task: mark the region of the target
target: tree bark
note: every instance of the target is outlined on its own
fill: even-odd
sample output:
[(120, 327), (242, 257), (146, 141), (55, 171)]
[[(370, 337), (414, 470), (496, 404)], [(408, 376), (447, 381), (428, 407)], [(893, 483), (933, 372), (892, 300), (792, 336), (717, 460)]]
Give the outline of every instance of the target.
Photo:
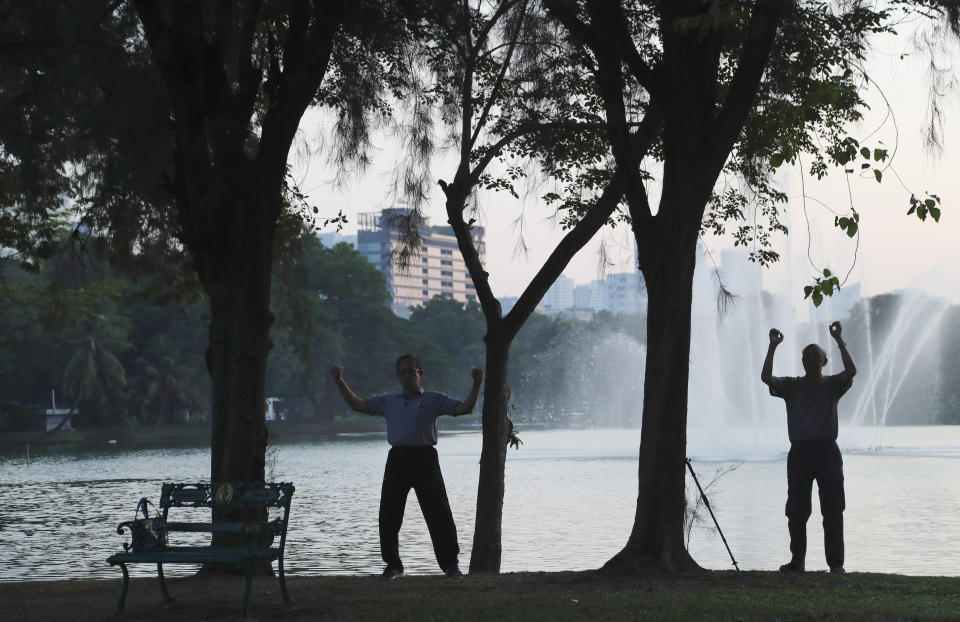
[[(211, 480), (215, 484), (247, 481), (262, 483), (265, 479), (265, 458), (268, 436), (265, 419), (265, 383), (268, 354), (272, 344), (268, 334), (274, 318), (270, 310), (270, 272), (274, 225), (269, 219), (279, 206), (279, 191), (274, 193), (265, 186), (272, 186), (252, 176), (224, 199), (235, 207), (246, 202), (259, 203), (238, 212), (231, 224), (224, 223), (221, 234), (209, 233), (211, 242), (200, 255), (208, 267), (202, 281), (210, 303), (210, 340), (207, 352), (207, 363), (212, 383)], [(214, 506), (213, 521), (266, 521), (266, 508), (237, 508)], [(239, 545), (230, 534), (215, 534), (216, 544)], [(222, 565), (213, 565), (204, 572), (237, 571)], [(257, 570), (268, 575), (273, 572), (267, 562)]]
[(620, 202), (622, 185), (619, 175), (607, 185), (596, 204), (563, 238), (525, 289), (509, 313), (503, 317), (500, 303), (493, 293), (470, 231), (462, 216), (467, 194), (460, 183), (442, 185), (447, 198), (446, 209), (460, 249), (471, 276), (487, 324), (486, 345), (486, 374), (482, 420), (482, 444), (474, 541), (469, 572), (499, 572), (502, 554), (502, 513), (505, 485), (504, 480), (507, 445), (511, 426), (507, 417), (507, 380), (510, 346), (520, 329), (572, 258), (610, 218)]
[[(210, 342), (205, 356), (212, 383), (211, 481), (215, 484), (246, 481), (264, 482), (267, 435), (265, 420), (265, 374), (273, 317), (269, 309), (273, 238), (280, 212), (288, 152), (302, 115), (313, 100), (328, 68), (335, 35), (345, 19), (346, 4), (337, 0), (326, 3), (293, 3), (282, 17), (269, 14), (257, 3), (160, 3), (138, 0), (135, 6), (154, 61), (167, 87), (175, 148), (170, 186), (175, 195), (180, 239), (190, 253), (210, 304)], [(283, 41), (269, 40), (270, 63), (258, 57), (259, 23), (268, 26), (275, 17), (284, 20)], [(248, 510), (216, 506), (213, 521), (265, 520), (266, 508)], [(213, 541), (218, 544), (235, 544), (236, 536), (217, 533)], [(230, 569), (225, 565), (215, 565), (211, 570)], [(260, 128), (259, 137), (250, 132), (255, 126)], [(269, 572), (269, 561), (260, 567)]]
[(787, 0), (766, 0), (753, 6), (748, 35), (741, 49), (738, 65), (725, 98), (720, 100), (721, 32), (676, 27), (681, 20), (704, 15), (708, 6), (696, 0), (661, 3), (660, 12), (663, 54), (657, 66), (647, 66), (640, 55), (627, 53), (626, 61), (638, 82), (645, 85), (663, 115), (663, 190), (657, 214), (653, 216), (643, 184), (638, 182), (641, 158), (632, 150), (624, 121), (624, 91), (620, 71), (631, 28), (615, 3), (590, 5), (591, 18), (598, 24), (615, 24), (614, 32), (625, 33), (617, 47), (609, 37), (596, 37), (560, 5), (556, 11), (575, 32), (584, 30), (583, 41), (598, 52), (598, 78), (607, 114), (607, 127), (618, 170), (632, 178), (626, 193), (638, 248), (639, 267), (645, 278), (648, 295), (647, 357), (639, 465), (638, 499), (633, 529), (625, 547), (602, 567), (606, 570), (688, 572), (701, 570), (686, 550), (683, 533), (687, 412), (692, 293), (698, 234), (710, 193), (737, 139), (754, 100)]
[(513, 336), (506, 335), (488, 322), (488, 332), (486, 338), (486, 370), (482, 416), (482, 446), (480, 462), (475, 528), (469, 569), (470, 573), (485, 572), (499, 572), (502, 558), (502, 519), (505, 488), (505, 466), (509, 428), (507, 416), (507, 379), (510, 344)]
[(271, 237), (249, 230), (245, 236), (250, 244), (236, 243), (246, 252), (236, 253), (236, 262), (223, 262), (223, 269), (204, 284), (210, 303), (210, 341), (207, 360), (213, 387), (211, 477), (213, 482), (244, 481), (263, 481), (266, 440), (265, 415), (265, 372), (268, 352), (270, 348), (269, 330), (274, 318), (269, 309), (270, 293), (269, 276)]
[(696, 258), (696, 236), (692, 241), (674, 246), (665, 245), (651, 254), (651, 260), (644, 271), (648, 296), (646, 375), (644, 383), (643, 413), (638, 473), (639, 489), (633, 529), (625, 547), (603, 566), (604, 570), (618, 571), (690, 572), (701, 569), (686, 550), (683, 533), (683, 517), (685, 509), (685, 482), (686, 430), (693, 272)]

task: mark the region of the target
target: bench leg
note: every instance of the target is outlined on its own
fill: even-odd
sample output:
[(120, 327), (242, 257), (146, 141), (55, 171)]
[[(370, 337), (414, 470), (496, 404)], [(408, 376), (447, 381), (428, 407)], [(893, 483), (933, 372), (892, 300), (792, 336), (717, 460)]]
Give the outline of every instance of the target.
[(129, 582), (129, 575), (127, 567), (124, 563), (119, 563), (123, 574), (123, 585), (121, 594), (118, 603), (118, 613), (123, 613), (125, 605), (125, 598), (127, 594)]
[(248, 602), (251, 589), (252, 573), (251, 565), (249, 563), (245, 565), (245, 590), (242, 605), (242, 617), (247, 618)]
[(286, 585), (284, 572), (283, 561), (281, 556), (278, 561), (278, 573), (281, 590), (281, 592), (285, 606), (289, 608), (291, 604)]
[(162, 566), (162, 563), (158, 562), (157, 567), (160, 586), (163, 597), (166, 602), (172, 602), (173, 600), (169, 594), (165, 583), (165, 579)]

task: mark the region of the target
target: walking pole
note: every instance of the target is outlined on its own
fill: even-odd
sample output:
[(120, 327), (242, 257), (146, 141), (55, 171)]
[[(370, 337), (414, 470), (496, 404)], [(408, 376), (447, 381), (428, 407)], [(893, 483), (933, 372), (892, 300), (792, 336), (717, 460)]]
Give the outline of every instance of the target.
[(690, 458), (685, 459), (686, 464), (700, 493), (702, 499), (709, 512), (712, 519), (715, 524), (728, 553), (736, 570), (740, 570), (723, 533), (715, 516), (708, 500), (703, 490), (693, 469)]

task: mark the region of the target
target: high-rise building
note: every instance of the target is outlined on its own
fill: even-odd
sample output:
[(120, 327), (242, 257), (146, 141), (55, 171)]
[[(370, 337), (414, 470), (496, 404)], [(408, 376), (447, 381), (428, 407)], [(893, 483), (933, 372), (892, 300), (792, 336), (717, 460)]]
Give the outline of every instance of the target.
[(606, 309), (613, 313), (628, 314), (639, 314), (646, 313), (646, 294), (645, 283), (641, 274), (638, 270), (637, 272), (608, 274), (606, 278)]
[(561, 274), (548, 290), (542, 299), (540, 305), (547, 314), (555, 314), (573, 308), (574, 300), (573, 290), (574, 288), (574, 280)]
[[(392, 301), (392, 309), (399, 317), (409, 317), (410, 307), (419, 306), (438, 295), (465, 302), (476, 299), (474, 287), (461, 254), (451, 226), (429, 226), (426, 219), (410, 224), (411, 212), (408, 208), (389, 208), (382, 211), (358, 214), (357, 249), (385, 274)], [(395, 260), (403, 248), (404, 232), (409, 226), (415, 226), (421, 240), (420, 248), (413, 251), (406, 267), (399, 267)], [(484, 228), (474, 225), (470, 230), (482, 261), (485, 255)]]

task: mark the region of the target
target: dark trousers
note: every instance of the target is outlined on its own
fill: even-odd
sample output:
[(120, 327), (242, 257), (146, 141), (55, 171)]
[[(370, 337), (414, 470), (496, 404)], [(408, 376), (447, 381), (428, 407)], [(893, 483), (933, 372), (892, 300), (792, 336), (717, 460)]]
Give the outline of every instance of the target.
[(407, 497), (410, 490), (414, 489), (431, 537), (437, 561), (443, 570), (458, 565), (459, 548), (455, 526), (439, 464), (438, 455), (434, 446), (420, 447), (394, 447), (389, 451), (383, 479), (379, 516), (380, 541), (382, 558), (387, 565), (399, 569), (404, 569), (399, 553), (398, 535), (402, 524)]
[(820, 507), (823, 520), (825, 556), (829, 567), (842, 566), (844, 562), (843, 513), (845, 506), (842, 457), (835, 441), (831, 440), (792, 443), (787, 462), (788, 486), (788, 499), (786, 505), (792, 560), (793, 564), (803, 564), (806, 552), (806, 524), (811, 512), (812, 483), (816, 479), (820, 500)]

